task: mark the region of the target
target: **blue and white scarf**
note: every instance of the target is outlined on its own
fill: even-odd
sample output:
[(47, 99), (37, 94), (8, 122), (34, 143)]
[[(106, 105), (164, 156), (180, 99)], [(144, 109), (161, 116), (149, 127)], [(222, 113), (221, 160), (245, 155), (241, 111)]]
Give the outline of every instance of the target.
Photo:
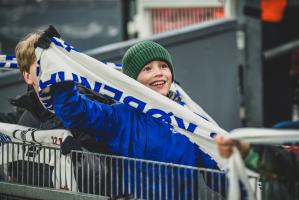
[(1, 70), (5, 70), (18, 69), (17, 60), (16, 62), (16, 57), (13, 55), (0, 55), (0, 68)]

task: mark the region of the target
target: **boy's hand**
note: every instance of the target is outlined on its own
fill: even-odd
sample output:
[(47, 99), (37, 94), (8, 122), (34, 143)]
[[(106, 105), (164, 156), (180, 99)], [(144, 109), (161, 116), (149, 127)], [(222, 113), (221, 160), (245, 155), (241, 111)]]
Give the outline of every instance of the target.
[(53, 37), (61, 38), (60, 34), (58, 32), (54, 27), (55, 26), (50, 25), (44, 32), (38, 40), (38, 41), (34, 46), (36, 47), (34, 48), (39, 47), (43, 49), (48, 49), (50, 46), (51, 42), (50, 38)]
[(218, 134), (215, 138), (215, 142), (217, 146), (217, 148), (221, 156), (225, 158), (229, 158), (232, 155), (233, 151), (233, 147), (236, 146), (240, 152), (243, 158), (246, 157), (247, 153), (248, 153), (250, 148), (250, 144), (249, 143), (241, 142), (231, 139), (231, 138), (219, 135)]

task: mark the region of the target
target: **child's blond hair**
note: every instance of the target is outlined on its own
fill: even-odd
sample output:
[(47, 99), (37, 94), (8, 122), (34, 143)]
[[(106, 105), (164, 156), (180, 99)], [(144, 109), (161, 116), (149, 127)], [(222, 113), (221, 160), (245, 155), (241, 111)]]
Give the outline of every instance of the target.
[(31, 64), (32, 65), (36, 58), (35, 55), (35, 48), (34, 46), (40, 37), (42, 33), (40, 32), (32, 32), (23, 38), (17, 45), (15, 49), (16, 57), (18, 66), (19, 66), (20, 71), (23, 75), (24, 72), (29, 72), (30, 68)]

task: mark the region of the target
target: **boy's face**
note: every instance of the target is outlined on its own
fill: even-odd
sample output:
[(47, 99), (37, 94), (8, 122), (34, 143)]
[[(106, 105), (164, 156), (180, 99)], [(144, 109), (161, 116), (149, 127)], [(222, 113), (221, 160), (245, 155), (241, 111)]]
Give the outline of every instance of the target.
[(36, 93), (38, 93), (38, 79), (36, 73), (36, 62), (33, 62), (33, 65), (32, 63), (29, 69), (29, 72), (23, 72), (23, 76), (25, 81), (28, 85), (32, 85), (33, 86)]
[(172, 81), (172, 74), (170, 69), (166, 62), (160, 61), (152, 61), (144, 66), (137, 78), (137, 81), (157, 92), (165, 96), (168, 94)]

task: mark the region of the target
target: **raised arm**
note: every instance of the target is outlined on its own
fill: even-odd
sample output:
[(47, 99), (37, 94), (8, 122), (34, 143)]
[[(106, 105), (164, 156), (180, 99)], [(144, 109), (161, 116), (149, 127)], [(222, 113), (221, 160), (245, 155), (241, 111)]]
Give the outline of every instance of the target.
[(232, 155), (233, 151), (233, 146), (236, 146), (239, 150), (244, 160), (246, 166), (251, 169), (269, 178), (276, 178), (290, 180), (299, 180), (299, 157), (295, 153), (281, 147), (276, 146), (258, 145), (250, 145), (249, 143), (241, 142), (236, 141), (227, 137), (222, 136), (218, 135), (220, 136), (216, 136), (215, 141), (220, 154), (223, 158), (228, 158)]
[(115, 121), (113, 118), (113, 107), (97, 102), (93, 101), (78, 93), (77, 89), (73, 82), (70, 81), (68, 82), (61, 83), (51, 86), (51, 93), (53, 100), (53, 105), (56, 116), (58, 117), (66, 128), (75, 128), (83, 131), (91, 135), (105, 137), (111, 132), (113, 125)]

